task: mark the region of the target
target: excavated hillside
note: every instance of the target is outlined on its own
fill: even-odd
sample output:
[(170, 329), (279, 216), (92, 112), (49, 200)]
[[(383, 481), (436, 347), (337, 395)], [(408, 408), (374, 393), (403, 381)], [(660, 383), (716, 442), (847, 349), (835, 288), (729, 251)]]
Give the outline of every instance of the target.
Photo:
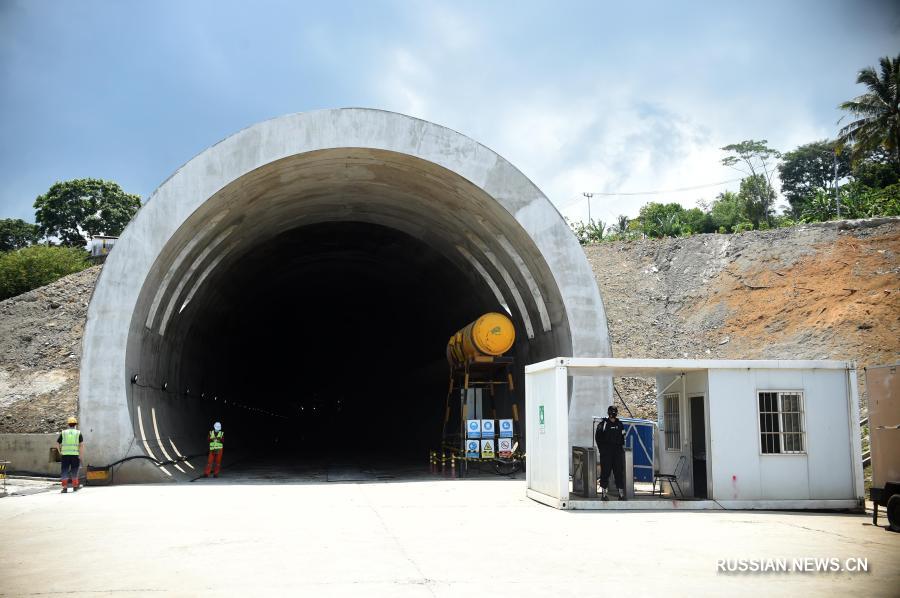
[(68, 416), (75, 414), (77, 402), (81, 353), (81, 339), (85, 324), (87, 308), (101, 266), (95, 266), (83, 271), (67, 276), (48, 285), (0, 302), (0, 432), (52, 432), (58, 430)]
[[(866, 221), (834, 222), (783, 229), (727, 235), (708, 234), (689, 237), (603, 243), (585, 248), (606, 306), (615, 357), (761, 359), (832, 359), (856, 361), (859, 367), (897, 362), (900, 352), (900, 219), (874, 219)], [(617, 379), (616, 388), (636, 416), (656, 417), (653, 384), (639, 379)], [(864, 376), (860, 373), (860, 391), (864, 408)]]
[[(833, 359), (856, 360), (860, 367), (900, 361), (900, 219), (880, 220), (829, 223), (732, 235), (700, 235), (684, 238), (603, 243), (585, 248), (606, 306), (615, 357)], [(0, 303), (0, 432), (55, 432), (66, 417), (76, 411), (82, 335), (87, 307), (99, 270), (97, 266)], [(652, 380), (618, 379), (615, 387), (634, 415), (655, 418), (656, 408)]]

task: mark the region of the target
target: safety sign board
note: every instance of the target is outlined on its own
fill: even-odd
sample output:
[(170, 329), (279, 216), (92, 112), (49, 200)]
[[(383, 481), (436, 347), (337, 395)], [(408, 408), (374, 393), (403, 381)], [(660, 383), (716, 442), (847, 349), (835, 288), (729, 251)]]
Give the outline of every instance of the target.
[(511, 438), (513, 435), (513, 419), (502, 419), (498, 421), (499, 427), (499, 436), (502, 438)]
[(508, 458), (512, 456), (512, 438), (500, 438), (497, 442), (497, 447), (498, 453), (500, 457)]
[(495, 455), (494, 446), (495, 441), (492, 439), (481, 439), (481, 458), (494, 458)]
[(481, 438), (492, 438), (495, 434), (495, 429), (494, 420), (490, 419), (481, 420)]
[(468, 439), (466, 442), (466, 458), (476, 458), (476, 459), (480, 457), (480, 445), (479, 440)]
[(539, 405), (539, 434), (545, 434), (545, 414), (544, 405)]
[(480, 420), (473, 419), (471, 420), (467, 420), (466, 424), (467, 436), (469, 438), (481, 438), (481, 424)]

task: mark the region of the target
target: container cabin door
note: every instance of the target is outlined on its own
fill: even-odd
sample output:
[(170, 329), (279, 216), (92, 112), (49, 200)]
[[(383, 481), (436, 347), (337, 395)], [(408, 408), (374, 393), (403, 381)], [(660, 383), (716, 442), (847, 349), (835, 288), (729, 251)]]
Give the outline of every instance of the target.
[(704, 395), (690, 397), (691, 446), (692, 472), (692, 478), (693, 494), (695, 498), (707, 498), (707, 469), (706, 436)]

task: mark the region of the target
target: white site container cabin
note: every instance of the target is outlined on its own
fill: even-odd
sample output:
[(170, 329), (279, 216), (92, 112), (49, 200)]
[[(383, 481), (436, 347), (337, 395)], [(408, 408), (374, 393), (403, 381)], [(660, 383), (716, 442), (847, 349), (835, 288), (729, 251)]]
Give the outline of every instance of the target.
[(89, 243), (89, 248), (92, 258), (96, 260), (104, 260), (111, 250), (119, 238), (115, 236), (108, 236), (98, 235), (92, 237)]
[[(570, 496), (570, 437), (585, 437), (586, 430), (570, 430), (567, 406), (571, 377), (580, 376), (656, 378), (657, 388), (658, 432), (655, 471), (671, 475), (683, 456), (684, 462), (678, 478), (684, 497), (667, 494), (665, 500), (647, 498), (617, 505), (621, 508), (797, 509), (859, 509), (864, 497), (856, 370), (853, 362), (833, 361), (674, 360), (561, 357), (526, 366), (526, 407), (527, 495), (533, 499), (561, 509), (606, 508), (614, 503), (601, 503)], [(608, 405), (597, 403), (595, 413), (604, 416)], [(570, 425), (591, 427), (590, 420)]]

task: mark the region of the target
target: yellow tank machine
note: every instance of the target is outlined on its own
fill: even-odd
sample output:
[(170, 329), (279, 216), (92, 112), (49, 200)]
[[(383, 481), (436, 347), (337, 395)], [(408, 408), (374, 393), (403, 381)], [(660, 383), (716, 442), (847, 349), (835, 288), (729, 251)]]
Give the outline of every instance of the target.
[[(515, 339), (515, 328), (510, 318), (502, 313), (491, 312), (483, 315), (452, 335), (447, 344), (446, 352), (450, 371), (448, 392), (445, 407), (440, 455), (434, 451), (431, 456), (432, 467), (463, 476), (470, 462), (491, 462), (498, 473), (509, 474), (517, 471), (521, 463), (513, 445), (518, 446), (518, 408), (514, 395), (515, 390), (512, 372), (514, 358), (503, 355), (513, 347)], [(497, 420), (498, 395), (506, 392), (511, 412), (500, 415), (509, 419), (499, 421), (505, 426), (513, 428), (505, 430), (503, 441), (507, 449), (502, 457), (496, 445), (501, 440), (493, 433)], [(466, 429), (474, 420), (491, 428), (490, 439), (496, 446), (491, 447), (486, 434), (474, 436)], [(477, 438), (479, 450), (477, 458), (467, 443)], [(457, 400), (459, 404), (458, 409), (454, 409)]]

